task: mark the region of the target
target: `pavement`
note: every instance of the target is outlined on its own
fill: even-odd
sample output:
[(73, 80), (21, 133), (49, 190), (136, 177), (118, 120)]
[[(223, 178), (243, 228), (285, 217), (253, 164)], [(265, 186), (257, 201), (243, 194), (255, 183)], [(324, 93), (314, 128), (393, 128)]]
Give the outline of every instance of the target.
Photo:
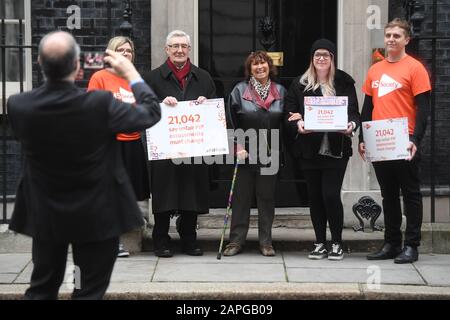
[[(289, 251), (277, 250), (276, 257), (264, 257), (255, 249), (250, 248), (239, 255), (217, 259), (217, 251), (208, 251), (201, 257), (192, 257), (178, 252), (171, 258), (159, 258), (154, 256), (152, 252), (144, 252), (131, 255), (127, 258), (117, 258), (110, 285), (105, 299), (148, 300), (249, 300), (337, 299), (341, 300), (414, 299), (450, 299), (450, 255), (440, 254), (421, 254), (417, 263), (402, 265), (394, 264), (393, 260), (379, 261), (368, 261), (365, 257), (366, 253), (346, 253), (343, 261), (309, 260), (305, 251)], [(1, 253), (0, 258), (0, 299), (20, 299), (28, 286), (32, 269), (31, 253)], [(70, 290), (67, 276), (65, 282), (61, 287), (60, 294), (61, 299), (69, 298)], [(68, 266), (73, 264), (69, 253)]]

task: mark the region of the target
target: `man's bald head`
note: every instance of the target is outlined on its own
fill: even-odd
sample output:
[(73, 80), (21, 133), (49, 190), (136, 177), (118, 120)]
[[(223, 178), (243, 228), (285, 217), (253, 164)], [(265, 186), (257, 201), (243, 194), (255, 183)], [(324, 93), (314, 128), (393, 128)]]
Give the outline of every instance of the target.
[(61, 80), (72, 74), (77, 68), (79, 59), (80, 49), (72, 35), (63, 31), (56, 31), (48, 34), (41, 39), (39, 46), (39, 62), (46, 78), (50, 80)]

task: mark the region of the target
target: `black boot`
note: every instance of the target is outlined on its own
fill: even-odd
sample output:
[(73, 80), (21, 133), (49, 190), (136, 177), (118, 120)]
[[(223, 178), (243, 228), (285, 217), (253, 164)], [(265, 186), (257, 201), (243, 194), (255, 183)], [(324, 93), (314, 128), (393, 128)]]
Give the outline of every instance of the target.
[(399, 255), (395, 258), (394, 263), (399, 264), (412, 263), (418, 260), (418, 251), (416, 247), (406, 245), (403, 249), (400, 255)]
[(177, 223), (177, 230), (179, 233), (181, 241), (181, 250), (182, 252), (192, 256), (199, 256), (203, 255), (203, 251), (199, 245), (197, 241), (197, 231), (196, 233), (197, 225), (197, 213), (193, 212), (184, 211), (180, 213), (180, 217)]
[(384, 243), (383, 247), (378, 251), (374, 253), (367, 255), (367, 259), (370, 260), (382, 260), (393, 259), (398, 256), (401, 252), (401, 247), (399, 246), (394, 246), (388, 243)]
[(173, 256), (173, 252), (171, 251), (170, 246), (168, 241), (154, 241), (154, 252), (155, 256), (160, 257), (168, 258)]
[(182, 240), (182, 252), (192, 256), (201, 256), (203, 255), (203, 251), (196, 240)]

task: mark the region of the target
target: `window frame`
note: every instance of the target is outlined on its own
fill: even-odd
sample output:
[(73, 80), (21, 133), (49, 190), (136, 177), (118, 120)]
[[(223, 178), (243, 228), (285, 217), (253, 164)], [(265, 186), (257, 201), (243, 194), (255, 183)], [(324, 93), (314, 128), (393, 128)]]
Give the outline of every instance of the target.
[[(31, 47), (32, 43), (31, 20), (31, 0), (18, 0), (23, 1), (24, 5), (24, 19), (22, 19), (23, 29), (24, 34), (23, 43), (24, 46), (29, 46), (29, 48), (24, 48), (25, 61), (24, 64), (24, 73), (23, 90), (26, 91), (32, 89), (32, 51)], [(6, 81), (6, 98), (10, 97), (9, 96), (20, 92), (20, 81)], [(19, 24), (19, 19), (5, 19), (5, 25)], [(3, 85), (0, 77), (0, 102), (3, 97)]]

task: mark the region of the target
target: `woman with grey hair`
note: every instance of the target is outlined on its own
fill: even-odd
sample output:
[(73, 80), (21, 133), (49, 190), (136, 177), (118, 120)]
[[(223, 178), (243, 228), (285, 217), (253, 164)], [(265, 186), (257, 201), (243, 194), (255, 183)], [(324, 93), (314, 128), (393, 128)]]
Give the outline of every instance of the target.
[[(141, 140), (141, 132), (118, 133), (116, 137), (120, 145), (122, 157), (127, 172), (132, 184), (137, 200), (142, 201), (150, 198), (150, 190), (146, 158), (144, 146)], [(106, 68), (95, 73), (91, 78), (88, 85), (88, 90), (104, 90), (111, 91), (115, 98), (130, 103), (135, 103), (135, 98), (131, 90), (127, 81), (119, 76), (112, 68)], [(130, 61), (134, 63), (135, 49), (132, 40), (127, 37), (122, 36), (118, 36), (111, 39), (108, 44), (107, 49), (120, 53)], [(119, 250), (118, 257), (125, 257), (129, 255), (121, 243)]]

